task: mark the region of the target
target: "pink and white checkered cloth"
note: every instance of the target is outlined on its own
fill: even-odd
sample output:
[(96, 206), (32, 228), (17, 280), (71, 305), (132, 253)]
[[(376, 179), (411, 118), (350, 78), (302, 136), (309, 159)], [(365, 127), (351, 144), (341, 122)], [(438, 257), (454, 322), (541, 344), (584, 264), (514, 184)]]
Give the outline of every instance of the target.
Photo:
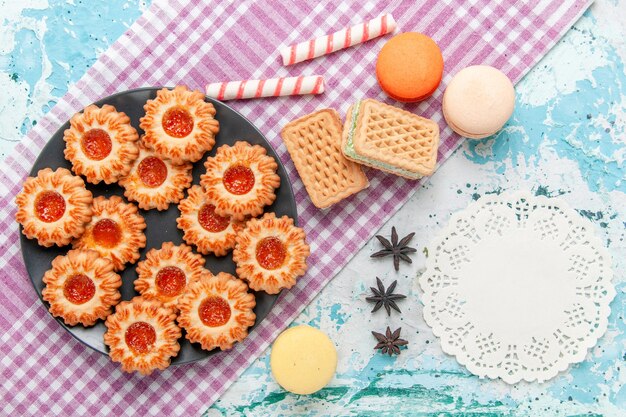
[[(228, 3), (219, 1), (155, 0), (149, 10), (106, 52), (31, 131), (4, 162), (0, 175), (0, 269), (0, 312), (2, 380), (0, 409), (3, 415), (194, 415), (211, 405), (260, 354), (399, 207), (413, 194), (420, 184), (380, 172), (368, 171), (372, 187), (324, 213), (312, 205), (278, 134), (281, 127), (294, 118), (323, 107), (333, 107), (344, 113), (352, 102), (367, 96), (390, 102), (379, 89), (374, 74), (376, 55), (388, 36), (331, 55), (287, 68), (281, 66), (279, 48), (337, 30), (388, 12), (397, 20), (399, 31), (420, 31), (438, 41), (446, 61), (444, 83), (430, 100), (404, 107), (439, 122), (442, 132), (439, 161), (445, 160), (462, 140), (444, 126), (440, 109), (441, 94), (450, 76), (469, 64), (487, 63), (501, 69), (517, 82), (557, 41), (590, 4), (591, 0), (490, 1), (480, 0), (437, 0), (388, 2), (324, 2), (327, 6), (301, 0), (284, 7), (277, 2), (261, 1)], [(326, 94), (313, 97), (290, 97), (229, 103), (264, 132), (284, 163), (292, 181), (301, 223), (307, 232), (312, 251), (309, 271), (292, 290), (286, 292), (260, 326), (242, 343), (201, 363), (174, 367), (147, 377), (125, 374), (107, 358), (81, 345), (58, 325), (37, 298), (26, 273), (20, 251), (13, 199), (42, 147), (61, 124), (86, 105), (108, 95), (135, 87), (183, 84), (200, 90), (209, 82), (303, 74), (323, 74), (327, 80)]]

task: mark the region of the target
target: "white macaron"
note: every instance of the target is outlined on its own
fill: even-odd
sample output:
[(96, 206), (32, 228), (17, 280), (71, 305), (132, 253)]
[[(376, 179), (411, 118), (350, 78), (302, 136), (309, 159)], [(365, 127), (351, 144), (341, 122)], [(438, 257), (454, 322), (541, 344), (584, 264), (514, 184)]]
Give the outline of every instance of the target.
[(501, 129), (511, 116), (515, 105), (515, 92), (512, 82), (504, 73), (494, 67), (483, 65), (477, 65), (464, 68), (455, 75), (446, 88), (443, 98), (443, 113), (447, 123), (456, 133), (468, 138), (479, 139), (491, 136)]

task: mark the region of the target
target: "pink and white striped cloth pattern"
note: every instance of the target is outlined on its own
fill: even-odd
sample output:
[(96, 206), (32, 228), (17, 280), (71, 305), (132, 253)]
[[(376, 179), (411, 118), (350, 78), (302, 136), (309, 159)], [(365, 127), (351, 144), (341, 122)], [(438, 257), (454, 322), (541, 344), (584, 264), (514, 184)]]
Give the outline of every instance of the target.
[(356, 1), (319, 2), (297, 1), (285, 7), (277, 2), (254, 1), (234, 2), (174, 0), (156, 0), (140, 19), (106, 52), (31, 131), (4, 162), (0, 177), (0, 271), (0, 316), (2, 377), (0, 415), (141, 415), (195, 415), (210, 406), (300, 312), (397, 209), (419, 188), (420, 184), (378, 171), (368, 171), (371, 187), (323, 213), (311, 204), (278, 132), (290, 120), (321, 107), (333, 107), (344, 113), (350, 104), (367, 96), (392, 103), (379, 89), (374, 74), (375, 57), (386, 39), (380, 38), (304, 64), (310, 73), (325, 75), (328, 89), (324, 95), (232, 102), (232, 106), (253, 121), (275, 147), (292, 180), (300, 218), (312, 249), (309, 272), (289, 291), (285, 292), (261, 325), (231, 351), (219, 353), (200, 363), (175, 367), (146, 377), (124, 374), (107, 358), (84, 347), (60, 327), (38, 300), (25, 271), (20, 251), (13, 199), (41, 149), (53, 133), (76, 112), (88, 104), (112, 93), (142, 86), (185, 84), (201, 91), (206, 84), (220, 80), (257, 79), (289, 75), (276, 51), (301, 39), (308, 39), (390, 12), (397, 20), (399, 30), (425, 32), (439, 43), (446, 61), (444, 82), (429, 101), (403, 107), (435, 120), (441, 125), (440, 163), (450, 156), (462, 140), (443, 124), (440, 108), (442, 92), (451, 75), (469, 64), (486, 63), (500, 68), (516, 82), (556, 43), (588, 6), (591, 0), (537, 0), (521, 2), (516, 0), (437, 0), (384, 2)]

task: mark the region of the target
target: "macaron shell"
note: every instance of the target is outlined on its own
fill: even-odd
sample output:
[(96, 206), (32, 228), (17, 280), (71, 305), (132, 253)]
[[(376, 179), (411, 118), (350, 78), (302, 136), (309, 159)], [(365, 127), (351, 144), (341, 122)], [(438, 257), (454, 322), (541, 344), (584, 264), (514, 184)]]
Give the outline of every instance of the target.
[(381, 88), (391, 97), (399, 101), (408, 102), (420, 101), (429, 97), (439, 86), (443, 73), (444, 62), (440, 49), (432, 39), (424, 34), (413, 32), (408, 32), (395, 36), (384, 45), (379, 54), (376, 65), (376, 75)]
[(455, 75), (446, 88), (442, 102), (444, 117), (449, 126), (456, 132), (466, 137), (477, 139), (489, 136), (500, 130), (512, 115), (515, 104), (515, 93), (513, 85), (507, 76), (497, 69), (489, 66), (479, 65), (465, 68)]
[(465, 131), (461, 129), (456, 125), (454, 123), (447, 113), (446, 109), (445, 100), (445, 94), (444, 96), (442, 105), (443, 115), (445, 120), (449, 127), (455, 132), (461, 136), (471, 139), (482, 139), (489, 136), (495, 134), (498, 130), (488, 132), (478, 133), (473, 133)]
[(298, 394), (311, 394), (321, 389), (328, 384), (334, 375), (337, 363), (337, 353), (334, 345), (327, 335), (319, 330), (307, 325), (300, 325), (288, 329), (281, 334), (273, 344), (270, 359), (271, 371), (278, 384), (288, 391)]

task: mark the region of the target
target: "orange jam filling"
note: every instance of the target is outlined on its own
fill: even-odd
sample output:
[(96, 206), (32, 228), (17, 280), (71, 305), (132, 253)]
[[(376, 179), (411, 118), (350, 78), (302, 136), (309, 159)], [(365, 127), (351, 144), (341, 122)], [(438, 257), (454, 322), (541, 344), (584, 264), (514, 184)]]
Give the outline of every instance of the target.
[(253, 171), (248, 167), (241, 165), (233, 165), (227, 169), (223, 176), (223, 183), (227, 191), (236, 195), (243, 195), (248, 193), (253, 187), (255, 183), (255, 177)]
[(95, 243), (100, 246), (107, 248), (114, 248), (121, 241), (122, 235), (122, 231), (118, 223), (110, 219), (100, 219), (94, 226), (92, 233)]
[(132, 324), (128, 327), (125, 333), (125, 341), (127, 345), (134, 353), (141, 354), (145, 354), (149, 352), (156, 341), (156, 333), (154, 327), (148, 323), (139, 321)]
[(59, 220), (64, 214), (66, 207), (65, 201), (62, 195), (55, 191), (43, 191), (36, 197), (34, 205), (35, 214), (41, 221), (49, 223)]
[(198, 309), (198, 313), (201, 320), (206, 326), (213, 327), (219, 327), (224, 325), (229, 321), (231, 314), (231, 308), (227, 301), (218, 296), (210, 296), (203, 300)]
[(95, 285), (90, 278), (83, 274), (76, 274), (69, 277), (64, 284), (63, 291), (65, 298), (73, 304), (78, 305), (83, 304), (88, 301), (94, 296), (96, 289)]
[(180, 268), (173, 266), (167, 266), (158, 271), (155, 281), (157, 289), (162, 295), (169, 297), (174, 297), (182, 293), (186, 285), (186, 277), (184, 272)]
[(140, 162), (138, 168), (138, 174), (142, 182), (148, 187), (155, 188), (161, 185), (166, 180), (168, 172), (167, 167), (163, 161), (158, 158), (153, 156), (149, 156)]
[(223, 217), (215, 214), (215, 206), (211, 204), (204, 204), (199, 211), (198, 216), (198, 220), (201, 226), (206, 230), (213, 233), (218, 233), (226, 229), (230, 223), (230, 217)]
[(112, 149), (112, 143), (109, 134), (105, 131), (101, 129), (90, 129), (83, 134), (81, 142), (81, 145), (83, 152), (89, 159), (97, 161), (104, 159), (109, 155)]
[(190, 134), (194, 126), (194, 120), (190, 113), (185, 109), (181, 107), (176, 106), (168, 109), (162, 117), (162, 126), (165, 132), (170, 136), (177, 138), (183, 138)]
[(260, 266), (267, 270), (273, 270), (282, 266), (285, 260), (287, 252), (284, 244), (276, 237), (267, 237), (258, 242), (256, 249), (256, 259)]

